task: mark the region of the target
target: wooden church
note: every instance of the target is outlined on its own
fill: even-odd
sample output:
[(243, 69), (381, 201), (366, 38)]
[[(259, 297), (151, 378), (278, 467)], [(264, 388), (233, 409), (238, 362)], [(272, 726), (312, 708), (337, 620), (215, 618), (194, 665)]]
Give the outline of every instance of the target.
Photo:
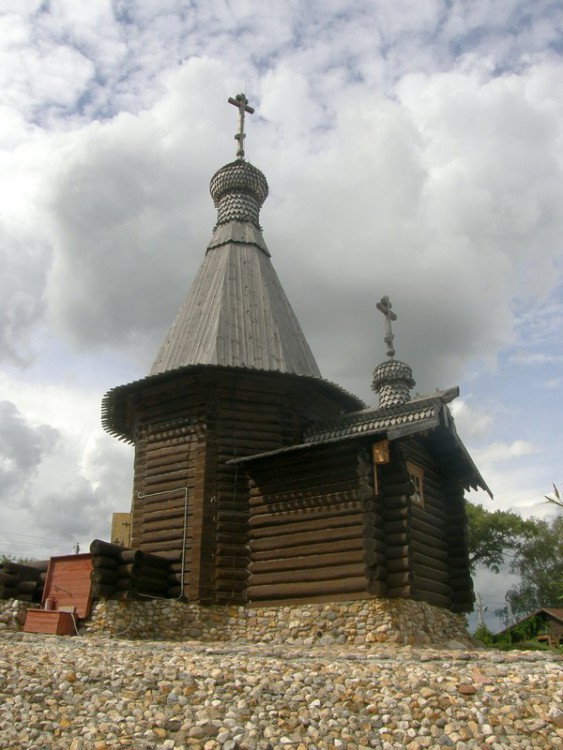
[(486, 486), (456, 432), (447, 404), (458, 394), (457, 388), (411, 399), (414, 382), (409, 366), (395, 359), (391, 323), (396, 317), (386, 296), (377, 305), (384, 315), (388, 359), (374, 369), (373, 384), (380, 403), (373, 409), (338, 386), (323, 379), (273, 267), (259, 222), (259, 211), (269, 192), (265, 175), (244, 158), (244, 114), (253, 112), (243, 94), (228, 100), (239, 109), (238, 157), (214, 174), (209, 188), (219, 216), (203, 262), (147, 377), (111, 390), (104, 397), (102, 422), (107, 431), (135, 445), (131, 546), (175, 560), (184, 597), (190, 602), (274, 604), (381, 597), (407, 597), (459, 612), (472, 610), (473, 590), (469, 575), (464, 490)]

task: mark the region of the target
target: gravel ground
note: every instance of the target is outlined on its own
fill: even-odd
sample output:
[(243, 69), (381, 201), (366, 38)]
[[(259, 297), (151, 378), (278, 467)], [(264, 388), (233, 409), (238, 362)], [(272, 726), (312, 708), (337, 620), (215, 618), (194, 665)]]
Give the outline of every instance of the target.
[(135, 641), (4, 633), (0, 635), (0, 749), (54, 748), (68, 750), (102, 750), (118, 748), (141, 750), (170, 750), (192, 748), (235, 750), (316, 750), (380, 748), (384, 750), (468, 749), (502, 750), (506, 748), (563, 749), (563, 660), (543, 652), (511, 652), (395, 647), (304, 647)]

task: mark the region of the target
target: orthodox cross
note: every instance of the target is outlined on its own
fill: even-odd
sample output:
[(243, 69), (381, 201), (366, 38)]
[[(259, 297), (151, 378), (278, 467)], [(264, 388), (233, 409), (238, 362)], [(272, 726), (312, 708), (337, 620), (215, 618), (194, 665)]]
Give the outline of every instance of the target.
[(245, 94), (239, 94), (234, 97), (229, 97), (228, 102), (238, 108), (239, 112), (239, 132), (234, 137), (238, 142), (238, 148), (236, 154), (237, 158), (244, 159), (245, 152), (244, 149), (244, 140), (246, 136), (244, 132), (245, 113), (254, 114), (254, 108), (250, 107)]
[(384, 340), (387, 345), (387, 355), (392, 358), (395, 354), (395, 350), (393, 344), (394, 337), (392, 332), (391, 321), (397, 320), (397, 315), (392, 310), (392, 305), (388, 296), (384, 296), (376, 306), (385, 316), (385, 336)]

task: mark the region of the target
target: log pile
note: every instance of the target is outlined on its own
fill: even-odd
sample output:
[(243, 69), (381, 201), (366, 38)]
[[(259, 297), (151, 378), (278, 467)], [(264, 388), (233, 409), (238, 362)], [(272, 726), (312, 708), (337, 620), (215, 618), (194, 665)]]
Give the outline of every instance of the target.
[(175, 555), (171, 558), (164, 555), (155, 555), (139, 549), (128, 549), (115, 544), (96, 539), (89, 545), (92, 556), (92, 570), (91, 574), (92, 596), (97, 598), (112, 599), (177, 598), (182, 594), (180, 577), (177, 571), (180, 565)]
[(48, 565), (48, 561), (34, 561), (25, 565), (6, 560), (0, 564), (0, 599), (15, 599), (28, 602), (41, 602), (43, 590)]

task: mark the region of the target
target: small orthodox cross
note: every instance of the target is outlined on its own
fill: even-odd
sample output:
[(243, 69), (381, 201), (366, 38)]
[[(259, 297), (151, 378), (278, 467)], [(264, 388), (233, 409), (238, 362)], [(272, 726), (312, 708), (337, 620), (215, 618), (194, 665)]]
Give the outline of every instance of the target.
[(395, 350), (393, 344), (394, 337), (392, 332), (391, 321), (397, 320), (397, 315), (392, 310), (392, 305), (388, 296), (384, 296), (376, 306), (385, 316), (385, 336), (384, 340), (387, 345), (387, 355), (392, 358), (395, 354)]
[(246, 136), (244, 132), (245, 113), (254, 114), (254, 108), (250, 107), (245, 94), (239, 94), (234, 97), (229, 97), (228, 102), (238, 108), (239, 112), (239, 132), (234, 137), (238, 142), (238, 148), (236, 154), (237, 158), (244, 159), (245, 152), (244, 149), (244, 140)]

